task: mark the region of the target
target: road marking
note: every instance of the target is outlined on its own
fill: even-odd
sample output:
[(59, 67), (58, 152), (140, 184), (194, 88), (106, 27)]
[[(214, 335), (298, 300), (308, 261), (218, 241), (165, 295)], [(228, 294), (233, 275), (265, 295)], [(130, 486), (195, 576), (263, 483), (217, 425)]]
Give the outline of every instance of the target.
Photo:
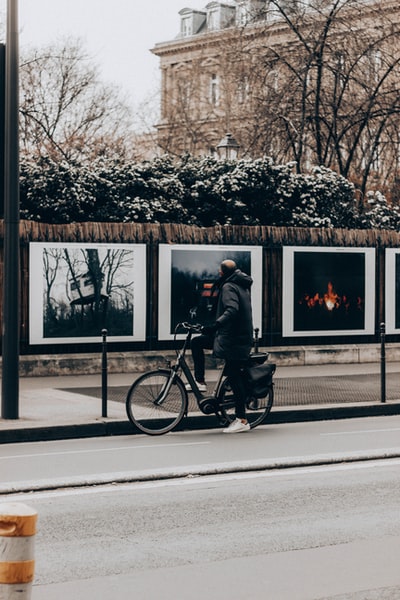
[(377, 429), (361, 430), (345, 431), (339, 432), (321, 433), (318, 435), (323, 436), (331, 436), (348, 435), (361, 434), (370, 433), (374, 433), (393, 432), (400, 431), (400, 428), (387, 428), (383, 429)]
[[(52, 491), (29, 491), (29, 500), (35, 500), (50, 499), (56, 497), (78, 496), (80, 495), (121, 493), (148, 489), (223, 483), (224, 482), (254, 479), (286, 477), (296, 475), (306, 476), (326, 472), (358, 470), (400, 465), (400, 459), (377, 459), (377, 460), (305, 467), (298, 467), (259, 471), (226, 473), (207, 475), (190, 475), (178, 478), (148, 481), (139, 481), (123, 483), (111, 483), (91, 485), (87, 487), (56, 489)], [(11, 499), (16, 502), (20, 498), (26, 500), (27, 493), (10, 493), (1, 496), (2, 500)]]
[(48, 456), (64, 455), (81, 454), (85, 454), (105, 452), (125, 450), (132, 450), (152, 448), (163, 448), (205, 445), (212, 443), (208, 441), (203, 442), (194, 442), (163, 444), (149, 444), (119, 447), (111, 447), (95, 449), (79, 450), (72, 450), (49, 452), (27, 454), (0, 456), (0, 460), (5, 460), (23, 458), (30, 458)]

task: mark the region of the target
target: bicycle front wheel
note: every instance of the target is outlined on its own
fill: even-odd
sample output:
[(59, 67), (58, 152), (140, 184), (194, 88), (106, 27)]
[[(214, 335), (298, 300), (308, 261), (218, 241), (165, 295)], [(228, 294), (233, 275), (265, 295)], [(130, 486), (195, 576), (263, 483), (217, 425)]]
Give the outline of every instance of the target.
[[(274, 398), (273, 385), (271, 385), (265, 397), (261, 398), (248, 398), (246, 405), (246, 417), (252, 429), (263, 423), (266, 419), (272, 407)], [(233, 398), (233, 394), (227, 377), (222, 384), (219, 398), (220, 412), (228, 424), (236, 418), (235, 411), (235, 406)]]
[(126, 411), (129, 419), (141, 432), (151, 435), (159, 435), (167, 433), (177, 426), (184, 416), (187, 409), (187, 394), (181, 379), (176, 377), (164, 399), (163, 394), (170, 382), (171, 376), (171, 371), (161, 369), (143, 374), (133, 383), (128, 392), (126, 400)]

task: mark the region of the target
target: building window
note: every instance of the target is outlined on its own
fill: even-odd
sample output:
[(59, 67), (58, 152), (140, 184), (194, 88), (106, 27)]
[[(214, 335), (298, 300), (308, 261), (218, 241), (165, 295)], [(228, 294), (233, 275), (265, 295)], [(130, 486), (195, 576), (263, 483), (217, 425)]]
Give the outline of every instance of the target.
[(243, 4), (238, 5), (237, 10), (237, 18), (236, 18), (238, 26), (242, 26), (246, 25), (247, 21), (247, 13), (246, 6), (243, 2)]
[(219, 101), (219, 80), (217, 75), (216, 74), (212, 74), (210, 78), (210, 101), (213, 106), (214, 106), (218, 105)]
[(178, 98), (177, 99), (182, 108), (186, 109), (190, 106), (191, 91), (191, 87), (190, 80), (183, 77), (179, 79), (177, 87)]
[(277, 70), (272, 67), (270, 67), (270, 69), (266, 76), (265, 83), (267, 93), (272, 92), (278, 93), (279, 89), (279, 74)]
[(190, 16), (188, 17), (182, 18), (181, 23), (181, 35), (185, 37), (188, 36), (192, 35), (192, 17)]
[(346, 69), (346, 62), (344, 54), (340, 52), (336, 54), (336, 69), (335, 73), (336, 87), (338, 90), (342, 90), (345, 88), (347, 76)]
[(249, 82), (247, 77), (246, 76), (239, 82), (238, 86), (237, 95), (238, 103), (241, 104), (245, 103), (248, 99), (250, 86), (249, 87)]
[(382, 68), (382, 55), (380, 49), (371, 49), (361, 60), (361, 64), (363, 72), (367, 79), (368, 83), (378, 83)]
[(218, 9), (208, 11), (207, 20), (208, 29), (211, 30), (215, 30), (219, 29)]
[(251, 22), (256, 22), (265, 19), (265, 11), (266, 7), (265, 5), (265, 1), (261, 0), (241, 0), (236, 9), (236, 22), (238, 26), (244, 26)]
[(374, 151), (372, 158), (372, 162), (371, 167), (373, 171), (378, 172), (379, 172), (382, 166), (382, 160), (381, 155), (382, 157), (381, 149), (381, 145), (378, 143)]

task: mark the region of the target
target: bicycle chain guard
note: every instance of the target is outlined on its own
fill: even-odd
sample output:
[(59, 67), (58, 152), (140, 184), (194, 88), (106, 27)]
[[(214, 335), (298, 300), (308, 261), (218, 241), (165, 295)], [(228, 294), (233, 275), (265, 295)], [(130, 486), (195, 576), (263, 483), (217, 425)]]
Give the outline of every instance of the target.
[(204, 414), (208, 415), (216, 413), (217, 409), (217, 404), (216, 400), (214, 396), (207, 396), (198, 401), (198, 404), (200, 409)]

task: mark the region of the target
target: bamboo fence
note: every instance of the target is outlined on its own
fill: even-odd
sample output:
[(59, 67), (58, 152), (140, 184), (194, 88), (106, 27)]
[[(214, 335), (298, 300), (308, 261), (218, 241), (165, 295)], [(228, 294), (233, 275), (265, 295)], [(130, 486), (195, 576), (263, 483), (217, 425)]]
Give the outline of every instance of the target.
[[(376, 320), (375, 336), (361, 340), (369, 343), (378, 341), (379, 325), (384, 317), (384, 252), (386, 248), (400, 247), (400, 232), (388, 230), (361, 230), (259, 226), (219, 226), (204, 228), (182, 224), (132, 223), (101, 223), (89, 222), (57, 225), (21, 220), (20, 225), (20, 256), (21, 266), (20, 331), (21, 353), (30, 353), (28, 334), (29, 312), (29, 242), (102, 243), (145, 243), (148, 248), (148, 282), (153, 298), (157, 298), (158, 274), (158, 244), (255, 245), (263, 247), (263, 331), (268, 332), (264, 341), (269, 345), (282, 344), (282, 247), (287, 246), (303, 246), (376, 248)], [(3, 281), (3, 256), (4, 222), (0, 220), (0, 287)], [(157, 303), (152, 308), (152, 330), (148, 332), (148, 339), (156, 340), (157, 320)], [(66, 348), (61, 346), (42, 347), (43, 352), (65, 352)], [(80, 345), (79, 351), (90, 351), (90, 346)], [(298, 339), (296, 343), (309, 344), (313, 341)], [(326, 337), (321, 343), (332, 343), (332, 339)], [(351, 344), (355, 340), (347, 339)], [(76, 351), (76, 347), (69, 350)]]

